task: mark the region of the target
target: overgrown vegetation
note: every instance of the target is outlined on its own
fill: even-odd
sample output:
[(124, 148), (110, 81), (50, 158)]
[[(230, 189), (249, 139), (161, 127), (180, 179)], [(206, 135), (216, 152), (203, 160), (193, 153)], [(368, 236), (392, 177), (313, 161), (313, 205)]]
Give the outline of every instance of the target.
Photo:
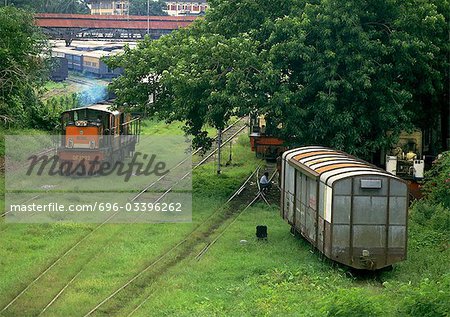
[(118, 103), (147, 107), (149, 93), (156, 93), (156, 103), (148, 110), (166, 120), (186, 121), (186, 130), (194, 136), (194, 145), (201, 146), (212, 141), (202, 132), (206, 124), (222, 129), (231, 115), (241, 115), (257, 111), (268, 118), (266, 130), (296, 145), (319, 144), (339, 149), (368, 158), (378, 150), (389, 148), (401, 131), (415, 126), (423, 128), (434, 125), (439, 119), (439, 112), (445, 113), (448, 106), (449, 67), (448, 20), (448, 0), (423, 1), (419, 0), (360, 1), (310, 0), (270, 1), (237, 0), (233, 1), (210, 1), (211, 9), (202, 20), (197, 21), (190, 28), (179, 30), (156, 41), (147, 40), (138, 44), (135, 50), (126, 50), (124, 56), (109, 59), (110, 68), (124, 67), (125, 75), (115, 80), (114, 86)]
[(442, 204), (445, 208), (450, 208), (450, 152), (444, 152), (441, 157), (436, 159), (432, 167), (425, 175), (426, 182), (423, 188), (427, 200), (433, 203), (438, 204)]
[(63, 111), (70, 109), (75, 108), (80, 106), (80, 102), (78, 94), (72, 93), (71, 95), (55, 96), (50, 98), (45, 101), (38, 102), (34, 109), (34, 115), (30, 118), (31, 122), (30, 123), (31, 127), (48, 131), (56, 131), (56, 129), (60, 123), (60, 116)]
[(47, 67), (48, 44), (44, 36), (38, 27), (34, 25), (34, 20), (32, 14), (23, 10), (8, 6), (0, 8), (0, 116), (2, 120), (7, 126), (26, 127), (36, 116), (36, 108), (39, 104), (38, 88), (43, 85), (45, 80)]
[(45, 0), (8, 0), (4, 3), (20, 8), (28, 10), (35, 12), (44, 13), (56, 13), (79, 14), (85, 14), (89, 13), (89, 8), (84, 0)]

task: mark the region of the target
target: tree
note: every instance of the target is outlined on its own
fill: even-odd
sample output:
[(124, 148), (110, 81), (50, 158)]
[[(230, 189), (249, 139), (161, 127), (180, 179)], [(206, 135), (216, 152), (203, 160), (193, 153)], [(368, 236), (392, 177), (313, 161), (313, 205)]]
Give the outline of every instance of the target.
[(87, 5), (84, 0), (8, 0), (8, 4), (12, 5), (16, 7), (35, 12), (42, 13), (53, 13), (82, 14), (89, 13), (89, 9)]
[(133, 97), (139, 95), (134, 104), (145, 106), (147, 102), (146, 94), (154, 90), (158, 97), (150, 111), (166, 120), (185, 120), (187, 132), (195, 136), (194, 140), (198, 146), (208, 143), (204, 130), (205, 123), (221, 129), (229, 117), (257, 112), (266, 116), (272, 124), (273, 133), (294, 145), (321, 144), (344, 150), (368, 158), (379, 149), (388, 147), (402, 130), (418, 125), (427, 106), (422, 98), (432, 98), (442, 108), (442, 96), (449, 93), (443, 83), (448, 75), (448, 17), (444, 15), (442, 1), (426, 2), (419, 0), (357, 1), (317, 0), (265, 1), (235, 0), (212, 2), (213, 7), (206, 17), (189, 28), (177, 31), (157, 41), (146, 41), (114, 60), (115, 66), (125, 66), (125, 76), (114, 82), (119, 102), (133, 103)]
[(34, 114), (36, 109), (39, 105), (39, 101), (37, 95), (37, 90), (41, 85), (45, 78), (47, 62), (45, 58), (48, 46), (45, 38), (38, 27), (34, 26), (32, 14), (20, 9), (9, 6), (0, 8), (0, 116), (6, 121), (10, 121), (17, 125), (26, 125)]
[(149, 15), (154, 16), (163, 16), (168, 14), (162, 10), (165, 9), (166, 5), (164, 1), (160, 0), (154, 1), (156, 0), (151, 0), (147, 3), (147, 0), (130, 0), (130, 15), (137, 15), (146, 16), (148, 12), (147, 9), (147, 5), (148, 3), (149, 5)]

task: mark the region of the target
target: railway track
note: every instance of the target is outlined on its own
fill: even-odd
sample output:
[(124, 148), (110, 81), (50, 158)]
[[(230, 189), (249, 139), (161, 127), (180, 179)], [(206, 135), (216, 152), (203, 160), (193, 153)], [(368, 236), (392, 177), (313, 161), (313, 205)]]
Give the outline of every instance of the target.
[[(194, 258), (198, 262), (208, 250), (221, 238), (228, 228), (236, 222), (239, 217), (260, 198), (268, 204), (267, 200), (259, 189), (259, 171), (262, 169), (260, 164), (256, 169), (228, 199), (224, 205), (235, 211), (227, 213), (224, 218), (217, 219), (213, 218), (224, 211), (224, 207), (219, 208), (215, 211), (206, 219), (199, 224), (190, 232), (176, 245), (162, 254), (155, 260), (151, 262), (143, 269), (123, 284), (107, 297), (85, 314), (84, 317), (90, 316), (97, 311), (127, 288), (132, 288), (133, 283), (138, 284), (138, 279), (142, 277), (150, 270), (167, 258), (172, 255), (172, 260), (165, 264), (164, 269), (158, 271), (157, 276), (161, 276), (167, 269), (173, 266), (180, 261), (194, 255), (196, 249), (208, 239), (212, 239), (197, 254)], [(134, 308), (127, 316), (133, 315), (151, 296), (150, 294)], [(274, 166), (270, 179), (272, 180), (277, 172)], [(225, 223), (225, 227), (215, 236), (216, 231)], [(147, 281), (141, 281), (140, 285), (148, 286)], [(213, 223), (203, 228), (211, 219), (214, 219)], [(250, 193), (245, 196), (241, 194), (245, 191)], [(137, 293), (133, 288), (130, 293)], [(194, 238), (199, 235), (203, 238)], [(257, 194), (253, 196), (255, 189)], [(232, 221), (227, 223), (230, 219)], [(177, 255), (176, 251), (179, 251)]]
[[(52, 147), (52, 148), (45, 149), (37, 153), (33, 154), (34, 155), (38, 157), (51, 153), (55, 151), (56, 151), (55, 148)], [(10, 213), (12, 211), (5, 211), (1, 213), (0, 214), (0, 219), (6, 217), (6, 215)], [(37, 195), (28, 200), (23, 203), (24, 204), (28, 203), (28, 202), (38, 198), (41, 195)], [(26, 167), (29, 165), (25, 164), (23, 165)]]
[[(67, 256), (72, 253), (75, 249), (116, 216), (120, 212), (118, 211), (111, 215), (105, 220), (99, 224), (91, 231), (82, 237), (71, 246), (61, 255), (51, 263), (35, 278), (28, 284), (5, 306), (0, 311), (1, 313), (7, 310), (36, 283)], [(137, 194), (130, 199), (132, 202), (142, 198), (145, 193), (151, 188), (163, 180), (166, 175), (162, 175), (158, 180), (147, 185)], [(208, 159), (216, 153), (216, 151), (210, 151), (210, 153), (206, 154), (200, 162), (196, 163), (192, 168), (195, 169), (207, 162)], [(165, 197), (173, 188), (178, 183), (175, 183), (160, 195), (155, 198), (153, 202), (156, 203)], [(236, 137), (245, 127), (245, 123), (244, 126), (239, 128), (232, 133), (230, 137), (227, 138), (227, 142), (231, 142), (232, 138)], [(53, 299), (49, 303), (45, 308), (46, 311), (61, 295), (68, 286), (68, 285), (58, 293), (57, 297)], [(226, 129), (231, 131), (235, 125), (243, 121), (245, 119), (240, 119), (235, 122)], [(182, 161), (172, 168), (180, 167), (189, 158), (187, 157)], [(179, 181), (185, 178), (191, 174), (189, 170)], [(194, 155), (200, 152), (202, 149), (198, 149), (192, 154)], [(1, 216), (3, 217), (9, 212), (6, 212)], [(223, 142), (222, 146), (224, 146), (228, 143)], [(79, 274), (78, 274), (73, 278), (75, 279)]]
[[(221, 138), (222, 142), (221, 143), (221, 149), (222, 149), (236, 138), (236, 136), (243, 132), (247, 126), (248, 117), (244, 117), (239, 119), (232, 123), (232, 124), (222, 131)], [(218, 145), (218, 135), (216, 135), (213, 140), (215, 141), (212, 144), (211, 148), (204, 153), (202, 148), (198, 149), (193, 153), (195, 160), (193, 158), (193, 167), (195, 168), (212, 159), (213, 155), (217, 153), (219, 148)]]
[(96, 86), (96, 84), (92, 83), (92, 82), (80, 79), (68, 78), (65, 80), (68, 82), (70, 82), (83, 85), (86, 86)]

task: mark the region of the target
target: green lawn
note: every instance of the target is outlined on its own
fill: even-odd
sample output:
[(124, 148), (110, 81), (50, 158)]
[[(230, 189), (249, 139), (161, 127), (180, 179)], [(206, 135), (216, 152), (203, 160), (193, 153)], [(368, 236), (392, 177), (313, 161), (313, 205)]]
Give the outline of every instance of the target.
[[(376, 274), (357, 275), (324, 259), (302, 239), (290, 235), (288, 226), (278, 215), (278, 206), (269, 207), (259, 204), (249, 209), (230, 225), (221, 237), (198, 262), (194, 256), (234, 219), (225, 217), (228, 208), (224, 203), (229, 196), (260, 162), (249, 149), (247, 136), (243, 136), (233, 147), (233, 160), (231, 165), (223, 167), (221, 176), (215, 173), (215, 161), (195, 170), (193, 177), (193, 222), (181, 224), (154, 224), (106, 225), (94, 231), (96, 224), (57, 224), (25, 225), (0, 223), (0, 310), (16, 295), (55, 260), (84, 236), (90, 235), (53, 267), (0, 316), (37, 316), (61, 290), (66, 289), (45, 312), (42, 316), (81, 316), (189, 235), (192, 230), (197, 229), (178, 249), (150, 268), (133, 283), (102, 306), (94, 315), (141, 316), (325, 316), (444, 316), (449, 310), (449, 291), (450, 287), (448, 235), (413, 221), (410, 222), (408, 260), (394, 266), (393, 271)], [(144, 133), (153, 135), (182, 134), (179, 123), (167, 124), (146, 120)], [(269, 241), (256, 241), (254, 228), (260, 224), (268, 225)], [(213, 227), (213, 223), (222, 223), (217, 227)]]
[[(154, 119), (147, 119), (142, 122), (142, 129), (141, 131), (143, 135), (184, 135), (184, 131), (181, 128), (185, 125), (181, 122), (168, 123)], [(216, 135), (216, 130), (212, 128), (207, 128), (208, 134), (212, 136)]]

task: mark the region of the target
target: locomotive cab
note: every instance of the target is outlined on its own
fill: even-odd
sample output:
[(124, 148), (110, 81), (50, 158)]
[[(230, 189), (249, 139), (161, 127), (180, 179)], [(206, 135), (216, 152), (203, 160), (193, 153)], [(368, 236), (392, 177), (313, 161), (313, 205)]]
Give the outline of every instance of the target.
[(272, 126), (271, 122), (266, 120), (265, 116), (254, 114), (250, 116), (250, 120), (249, 124), (250, 128), (250, 138), (251, 150), (255, 152), (258, 157), (262, 157), (269, 160), (273, 160), (280, 156), (282, 152), (286, 150), (286, 147), (283, 145), (284, 141), (272, 135), (276, 127)]
[(105, 138), (102, 136), (108, 135), (108, 131), (112, 127), (110, 126), (111, 120), (110, 118), (111, 114), (86, 108), (83, 109), (66, 112), (62, 115), (62, 125), (63, 127), (62, 132), (64, 136), (62, 146), (69, 148), (82, 148), (97, 149), (105, 145), (103, 142)]

